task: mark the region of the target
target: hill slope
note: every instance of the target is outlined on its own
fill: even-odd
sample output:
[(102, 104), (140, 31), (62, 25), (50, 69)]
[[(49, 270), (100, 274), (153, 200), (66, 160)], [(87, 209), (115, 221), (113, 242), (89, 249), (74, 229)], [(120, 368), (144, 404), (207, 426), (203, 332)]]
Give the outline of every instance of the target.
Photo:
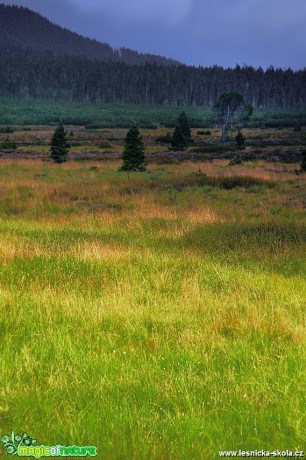
[(39, 14), (23, 7), (11, 6), (0, 4), (0, 43), (32, 50), (35, 51), (49, 51), (58, 56), (66, 55), (86, 57), (92, 59), (99, 59), (105, 61), (110, 61), (122, 62), (130, 64), (140, 64), (146, 62), (155, 63), (161, 65), (170, 65), (178, 62), (158, 55), (144, 54), (126, 48), (114, 49), (108, 44), (99, 42), (82, 36), (54, 24)]

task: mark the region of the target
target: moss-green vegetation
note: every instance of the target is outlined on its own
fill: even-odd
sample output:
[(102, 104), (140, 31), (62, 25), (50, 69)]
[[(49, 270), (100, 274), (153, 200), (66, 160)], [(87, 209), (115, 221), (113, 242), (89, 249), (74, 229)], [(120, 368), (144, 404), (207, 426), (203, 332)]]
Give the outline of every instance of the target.
[[(305, 228), (304, 175), (294, 175), (294, 165), (256, 163), (236, 166), (234, 179), (226, 162), (149, 166), (147, 172), (133, 173), (117, 172), (119, 162), (54, 165), (35, 161), (4, 161), (0, 165), (0, 280), (0, 382), (0, 423), (2, 433), (26, 432), (44, 444), (98, 445), (98, 459), (218, 459), (218, 451), (225, 449), (302, 450), (304, 442), (305, 406), (303, 378), (303, 329), (305, 322)], [(223, 187), (230, 182), (234, 187)]]
[[(203, 107), (180, 107), (129, 105), (107, 104), (71, 103), (62, 101), (42, 100), (21, 100), (0, 98), (1, 107), (0, 124), (5, 125), (57, 125), (60, 120), (67, 125), (80, 125), (85, 126), (89, 129), (106, 128), (127, 128), (135, 121), (141, 128), (155, 128), (159, 123), (174, 129), (178, 117), (183, 109), (186, 113), (192, 127), (210, 127), (212, 114), (210, 109)], [(257, 109), (253, 114), (247, 126), (255, 128), (276, 127), (292, 127), (306, 125), (306, 115), (305, 110), (277, 110)]]

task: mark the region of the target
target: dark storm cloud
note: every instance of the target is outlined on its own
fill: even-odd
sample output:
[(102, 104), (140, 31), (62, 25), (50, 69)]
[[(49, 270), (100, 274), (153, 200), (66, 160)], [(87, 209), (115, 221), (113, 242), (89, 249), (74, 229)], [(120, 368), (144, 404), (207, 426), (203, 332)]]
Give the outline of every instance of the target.
[(235, 66), (237, 63), (264, 67), (268, 66), (302, 68), (306, 66), (305, 52), (306, 34), (305, 22), (306, 14), (306, 4), (305, 0), (208, 0), (27, 0), (6, 1), (6, 3), (23, 5), (40, 12), (54, 22), (87, 36), (108, 42), (114, 47), (125, 46), (141, 51), (165, 55), (193, 65), (212, 65)]

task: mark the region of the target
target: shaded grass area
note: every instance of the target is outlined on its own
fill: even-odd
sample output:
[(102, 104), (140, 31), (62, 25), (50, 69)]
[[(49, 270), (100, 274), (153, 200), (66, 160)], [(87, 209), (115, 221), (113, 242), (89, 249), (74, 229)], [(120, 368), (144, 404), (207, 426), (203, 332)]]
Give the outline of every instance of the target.
[[(226, 449), (303, 450), (305, 402), (303, 384), (304, 335), (306, 290), (305, 275), (305, 217), (297, 202), (289, 206), (288, 195), (303, 185), (285, 180), (271, 186), (263, 181), (230, 189), (201, 182), (198, 175), (188, 175), (177, 168), (127, 176), (108, 168), (93, 171), (78, 165), (64, 168), (41, 165), (6, 165), (0, 167), (0, 174), (7, 179), (1, 188), (0, 251), (0, 421), (3, 433), (25, 431), (41, 443), (98, 445), (98, 459), (218, 459), (218, 451)], [(122, 207), (88, 209), (89, 204), (106, 201)], [(70, 208), (74, 195), (83, 205)], [(23, 211), (16, 215), (7, 210), (19, 208)], [(31, 183), (33, 173), (42, 175)], [(271, 211), (277, 206), (280, 212), (275, 216)], [(185, 180), (182, 191), (176, 187)], [(259, 217), (252, 214), (257, 206)]]
[[(275, 187), (276, 183), (268, 177), (263, 178), (246, 174), (242, 174), (222, 176), (217, 168), (210, 174), (200, 171), (194, 171), (195, 166), (189, 165), (191, 172), (186, 174), (183, 170), (175, 174), (166, 168), (160, 168), (156, 167), (142, 174), (114, 173), (113, 165), (99, 167), (86, 165), (60, 168), (49, 165), (41, 164), (38, 168), (35, 162), (31, 166), (11, 164), (3, 165), (0, 171), (0, 177), (5, 178), (10, 174), (14, 182), (3, 182), (1, 187), (0, 210), (4, 215), (25, 215), (34, 217), (64, 214), (85, 213), (96, 214), (100, 212), (107, 212), (125, 215), (140, 212), (144, 215), (152, 213), (158, 216), (163, 214), (163, 210), (175, 211), (178, 218), (182, 212), (193, 211), (203, 213), (203, 205), (208, 213), (211, 200), (215, 206), (222, 203), (225, 198), (241, 206), (236, 197), (245, 195), (246, 202), (252, 201), (259, 202), (261, 197), (270, 195), (278, 202), (278, 193), (271, 195), (269, 191)], [(242, 189), (242, 193), (235, 194), (235, 189)], [(211, 210), (212, 219), (215, 213)], [(230, 195), (224, 191), (232, 191)], [(226, 213), (226, 208), (221, 211)]]

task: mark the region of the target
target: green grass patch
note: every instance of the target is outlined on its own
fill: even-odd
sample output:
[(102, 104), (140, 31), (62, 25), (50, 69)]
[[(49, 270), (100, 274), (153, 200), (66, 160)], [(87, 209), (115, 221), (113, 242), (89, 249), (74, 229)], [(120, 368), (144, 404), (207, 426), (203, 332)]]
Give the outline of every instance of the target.
[[(37, 444), (97, 445), (100, 459), (217, 459), (219, 450), (302, 450), (304, 445), (305, 395), (303, 380), (305, 305), (306, 294), (305, 271), (306, 228), (305, 215), (297, 200), (303, 184), (285, 180), (281, 184), (247, 176), (189, 174), (174, 167), (136, 174), (118, 173), (114, 167), (97, 167), (90, 164), (58, 166), (31, 164), (1, 164), (0, 235), (0, 421), (2, 434), (26, 432), (37, 440)], [(277, 208), (278, 215), (270, 214)]]

